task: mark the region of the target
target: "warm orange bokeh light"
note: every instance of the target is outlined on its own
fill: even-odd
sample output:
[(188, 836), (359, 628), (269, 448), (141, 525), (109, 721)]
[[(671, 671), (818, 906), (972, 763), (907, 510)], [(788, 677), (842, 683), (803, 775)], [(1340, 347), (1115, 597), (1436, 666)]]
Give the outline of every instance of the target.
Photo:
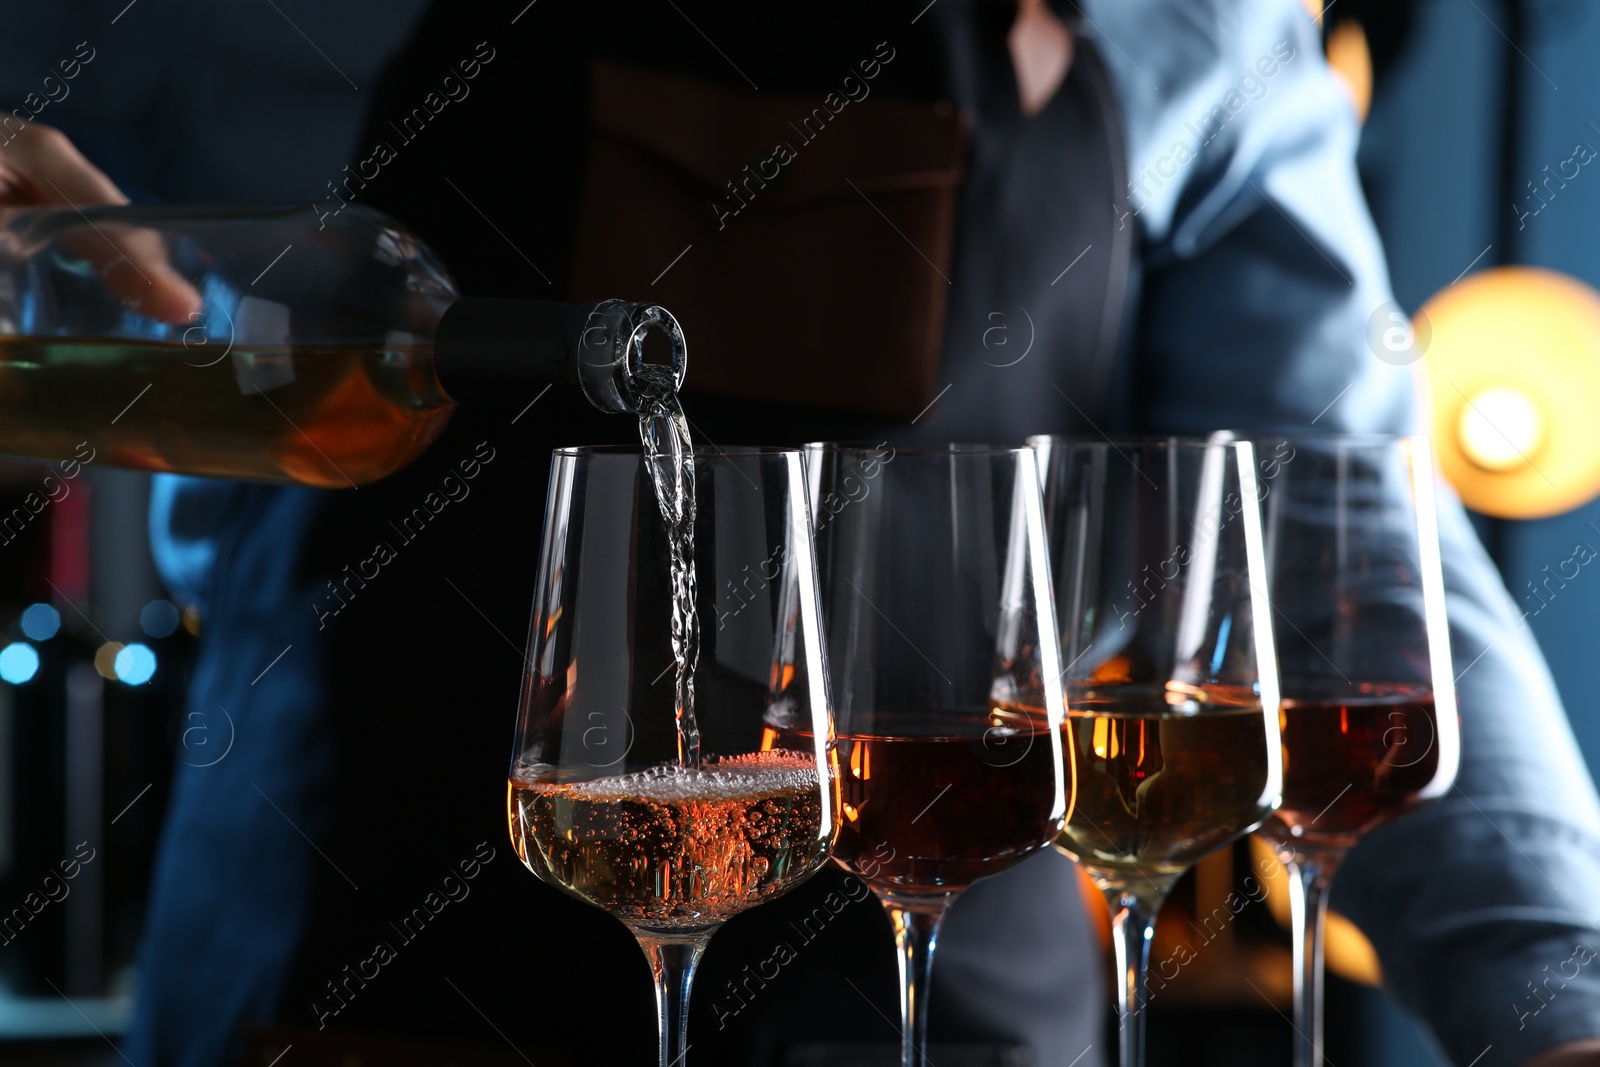
[(1369, 46), (1363, 27), (1355, 19), (1345, 19), (1336, 24), (1327, 39), (1326, 54), (1329, 65), (1347, 92), (1360, 121), (1365, 122), (1371, 105), (1373, 85), (1373, 68)]
[[(1371, 944), (1352, 922), (1336, 912), (1329, 911), (1326, 931), (1325, 960), (1329, 969), (1347, 979), (1376, 987), (1381, 985), (1381, 971), (1376, 952)], [(1289, 871), (1277, 858), (1270, 844), (1252, 835), (1250, 842), (1252, 863), (1265, 891), (1265, 899), (1277, 923), (1286, 930), (1291, 928)]]
[(1569, 511), (1600, 495), (1600, 439), (1592, 425), (1600, 407), (1600, 293), (1576, 279), (1551, 271), (1518, 267), (1485, 270), (1445, 289), (1430, 299), (1419, 314), (1431, 322), (1432, 340), (1424, 358), (1430, 396), (1433, 435), (1441, 470), (1469, 507), (1486, 514), (1511, 518), (1538, 518)]

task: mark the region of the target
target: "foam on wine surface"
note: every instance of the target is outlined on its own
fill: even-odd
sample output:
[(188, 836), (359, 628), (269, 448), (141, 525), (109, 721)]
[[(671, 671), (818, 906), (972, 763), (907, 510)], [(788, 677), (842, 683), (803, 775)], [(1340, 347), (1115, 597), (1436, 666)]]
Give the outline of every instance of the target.
[(571, 796), (597, 800), (634, 798), (666, 802), (737, 798), (786, 789), (817, 788), (818, 776), (814, 761), (795, 758), (790, 766), (773, 760), (742, 757), (734, 760), (723, 759), (710, 766), (687, 768), (677, 765), (665, 765), (634, 773), (568, 784), (562, 788)]

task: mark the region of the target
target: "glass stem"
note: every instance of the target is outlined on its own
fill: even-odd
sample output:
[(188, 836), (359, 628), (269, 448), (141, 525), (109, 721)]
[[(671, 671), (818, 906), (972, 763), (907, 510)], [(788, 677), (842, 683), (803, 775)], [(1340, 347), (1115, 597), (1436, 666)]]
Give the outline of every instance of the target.
[(1342, 854), (1339, 850), (1300, 853), (1288, 863), (1292, 876), (1290, 881), (1295, 973), (1295, 1067), (1321, 1067), (1323, 1059), (1324, 944), (1329, 887)]
[(683, 1067), (688, 1049), (687, 1024), (690, 991), (697, 965), (713, 931), (706, 931), (690, 936), (663, 936), (635, 931), (636, 936), (648, 959), (654, 984), (658, 1021), (660, 1067)]
[(1105, 893), (1112, 912), (1113, 942), (1119, 979), (1117, 988), (1120, 1025), (1120, 1067), (1142, 1067), (1144, 1058), (1144, 1014), (1149, 948), (1156, 916), (1170, 886), (1137, 889), (1125, 887), (1106, 888)]
[(938, 933), (952, 898), (942, 897), (913, 901), (885, 899), (884, 905), (893, 925), (901, 984), (902, 1052), (902, 1067), (925, 1067), (928, 1009), (931, 969)]

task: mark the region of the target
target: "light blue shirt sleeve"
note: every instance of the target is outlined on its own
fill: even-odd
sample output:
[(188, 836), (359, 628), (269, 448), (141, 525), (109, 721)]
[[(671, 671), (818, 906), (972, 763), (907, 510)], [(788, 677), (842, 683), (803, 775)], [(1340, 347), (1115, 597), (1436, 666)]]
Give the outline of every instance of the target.
[[(1124, 101), (1133, 188), (1127, 221), (1140, 227), (1144, 276), (1133, 361), (1136, 404), (1143, 430), (1202, 432), (1225, 426), (1247, 430), (1415, 431), (1421, 424), (1415, 368), (1377, 359), (1368, 332), (1387, 325), (1392, 296), (1381, 250), (1354, 171), (1358, 125), (1349, 102), (1325, 66), (1314, 26), (1297, 0), (1188, 0), (1136, 5), (1101, 0), (1083, 6)], [(1459, 782), (1447, 798), (1373, 834), (1350, 855), (1336, 881), (1335, 904), (1358, 923), (1379, 951), (1388, 991), (1427, 1025), (1456, 1064), (1515, 1065), (1556, 1044), (1600, 1032), (1600, 805), (1542, 657), (1456, 499), (1446, 490), (1439, 526), (1464, 742)]]

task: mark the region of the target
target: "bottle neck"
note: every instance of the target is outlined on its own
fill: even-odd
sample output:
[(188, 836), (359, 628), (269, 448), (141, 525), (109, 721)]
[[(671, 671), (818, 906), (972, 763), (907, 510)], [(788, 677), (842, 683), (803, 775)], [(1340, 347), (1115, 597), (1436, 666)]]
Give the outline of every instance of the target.
[(475, 404), (504, 404), (541, 384), (558, 384), (582, 396), (601, 411), (636, 414), (650, 406), (653, 398), (678, 389), (687, 366), (682, 330), (672, 315), (660, 306), (616, 300), (577, 304), (533, 300), (465, 298), (448, 307), (439, 324), (434, 341), (436, 373), (446, 393), (454, 400)]

